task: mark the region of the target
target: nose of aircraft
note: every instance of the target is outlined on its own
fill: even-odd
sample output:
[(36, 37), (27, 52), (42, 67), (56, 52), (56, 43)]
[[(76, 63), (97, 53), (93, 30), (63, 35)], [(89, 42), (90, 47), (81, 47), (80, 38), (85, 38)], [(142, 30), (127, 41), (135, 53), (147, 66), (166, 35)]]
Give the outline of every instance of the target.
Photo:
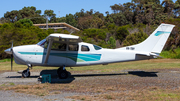
[(6, 49), (4, 52), (6, 52), (8, 54), (12, 54), (11, 48)]

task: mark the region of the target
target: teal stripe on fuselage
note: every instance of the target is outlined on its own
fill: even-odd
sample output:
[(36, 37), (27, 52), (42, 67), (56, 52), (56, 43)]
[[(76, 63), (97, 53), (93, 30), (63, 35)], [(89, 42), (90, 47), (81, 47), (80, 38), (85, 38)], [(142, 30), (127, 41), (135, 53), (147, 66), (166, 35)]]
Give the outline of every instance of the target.
[(101, 54), (78, 54), (78, 58), (79, 58), (85, 61), (96, 61), (100, 60), (101, 56)]
[(40, 52), (17, 52), (24, 55), (46, 55), (46, 53)]
[[(50, 53), (50, 55), (55, 56), (64, 57), (69, 58), (73, 60), (80, 59), (84, 61), (99, 61), (101, 57), (101, 54), (85, 54), (71, 53)], [(46, 53), (40, 52), (17, 52), (24, 55), (46, 55)]]

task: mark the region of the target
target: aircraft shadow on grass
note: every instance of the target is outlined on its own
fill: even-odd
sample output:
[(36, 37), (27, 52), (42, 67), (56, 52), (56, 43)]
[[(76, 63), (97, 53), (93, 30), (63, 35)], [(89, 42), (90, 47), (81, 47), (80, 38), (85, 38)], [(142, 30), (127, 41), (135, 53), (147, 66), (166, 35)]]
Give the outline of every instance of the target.
[(68, 72), (69, 77), (66, 79), (58, 79), (58, 75), (57, 72), (56, 74), (57, 70), (42, 70), (40, 74), (40, 75), (47, 74), (51, 74), (51, 83), (69, 83), (73, 81), (74, 79), (75, 81), (75, 77), (88, 77), (103, 76), (108, 76), (123, 75), (127, 75), (127, 73), (115, 73), (111, 74), (113, 73), (105, 74), (70, 74), (72, 73)]
[(157, 77), (159, 76), (155, 73), (159, 73), (157, 72), (152, 72), (138, 71), (128, 71), (128, 74), (135, 75), (141, 77)]
[[(22, 78), (21, 74), (20, 76), (9, 76), (5, 78)], [(30, 76), (32, 77), (28, 77), (31, 78), (38, 78), (40, 76)]]
[[(131, 75), (135, 75), (141, 77), (158, 77), (156, 73), (159, 73), (157, 72), (153, 72), (137, 71), (129, 71), (126, 73), (116, 73), (100, 74), (73, 74), (72, 76), (70, 72), (68, 72), (69, 77), (66, 79), (59, 79), (58, 77), (57, 70), (42, 70), (40, 73), (40, 75), (49, 74), (51, 74), (51, 83), (63, 83), (61, 84), (66, 83), (70, 83), (75, 80), (75, 77), (88, 77), (103, 76), (111, 76), (122, 75), (126, 75), (130, 74)], [(9, 77), (5, 77), (8, 78), (22, 78), (22, 76), (7, 76)], [(29, 78), (37, 78), (40, 76), (32, 76)]]
[(56, 72), (58, 71), (54, 70), (44, 70), (42, 71), (41, 71), (40, 75), (47, 74), (51, 74), (51, 83), (71, 83), (74, 79), (75, 81), (75, 77), (88, 77), (103, 76), (108, 76), (123, 75), (129, 75), (127, 74), (135, 75), (141, 77), (158, 77), (156, 73), (159, 73), (157, 72), (152, 72), (138, 71), (128, 71), (128, 73), (115, 73), (101, 74), (72, 74), (72, 76), (70, 72), (67, 73), (69, 73), (69, 77), (66, 79), (58, 79), (58, 76)]

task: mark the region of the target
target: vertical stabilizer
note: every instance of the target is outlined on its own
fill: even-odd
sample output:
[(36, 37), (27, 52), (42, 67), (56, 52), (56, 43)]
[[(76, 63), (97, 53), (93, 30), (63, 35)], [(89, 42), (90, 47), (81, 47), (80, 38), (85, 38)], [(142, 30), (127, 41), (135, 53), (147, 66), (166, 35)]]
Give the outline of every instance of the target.
[(146, 40), (140, 43), (135, 45), (129, 46), (122, 48), (119, 49), (132, 49), (136, 51), (148, 52), (157, 53), (161, 53), (162, 50), (171, 32), (175, 25), (168, 24), (164, 24), (164, 23), (160, 25)]

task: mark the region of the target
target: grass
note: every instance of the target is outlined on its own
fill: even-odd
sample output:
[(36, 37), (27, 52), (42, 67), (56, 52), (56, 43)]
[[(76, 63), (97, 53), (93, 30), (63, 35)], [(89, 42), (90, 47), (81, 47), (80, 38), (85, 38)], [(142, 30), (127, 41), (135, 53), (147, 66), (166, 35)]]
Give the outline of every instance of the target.
[(102, 100), (102, 101), (107, 100), (111, 100), (128, 101), (133, 101), (131, 100), (138, 101), (153, 101), (151, 100), (160, 101), (179, 101), (180, 99), (180, 89), (175, 90), (165, 89), (161, 89), (157, 87), (155, 87), (157, 89), (154, 89), (154, 87), (151, 88), (145, 89), (141, 91), (142, 90), (137, 91), (137, 90), (132, 91), (120, 92), (113, 92), (106, 94), (91, 95), (87, 95), (75, 96), (67, 97), (69, 98), (78, 100), (82, 100), (82, 98), (86, 99), (87, 101)]
[(165, 58), (178, 59), (180, 59), (180, 48), (178, 48), (173, 50), (167, 51), (162, 51), (162, 53), (160, 55)]
[(0, 85), (2, 87), (3, 87), (15, 86), (16, 85), (12, 82), (8, 82), (10, 83), (5, 83)]
[[(92, 71), (105, 72), (109, 72), (116, 71), (118, 72), (122, 70), (130, 69), (134, 70), (141, 69), (145, 70), (160, 69), (166, 69), (179, 68), (180, 66), (180, 61), (177, 59), (153, 59), (151, 60), (135, 61), (128, 62), (114, 63), (107, 65), (95, 65), (89, 66), (75, 67), (71, 67), (74, 69), (71, 69), (67, 67), (66, 69), (71, 72), (72, 71), (80, 72), (87, 71)], [(11, 62), (9, 61), (5, 61), (7, 62), (0, 62), (0, 71), (7, 71), (11, 70)], [(14, 62), (13, 63), (13, 71), (25, 70), (28, 67), (25, 65), (19, 65)], [(57, 69), (60, 67), (48, 67), (37, 66), (33, 67), (32, 71), (39, 71), (49, 69)]]
[(12, 60), (10, 59), (2, 59), (4, 60), (0, 60), (0, 62), (8, 62)]

